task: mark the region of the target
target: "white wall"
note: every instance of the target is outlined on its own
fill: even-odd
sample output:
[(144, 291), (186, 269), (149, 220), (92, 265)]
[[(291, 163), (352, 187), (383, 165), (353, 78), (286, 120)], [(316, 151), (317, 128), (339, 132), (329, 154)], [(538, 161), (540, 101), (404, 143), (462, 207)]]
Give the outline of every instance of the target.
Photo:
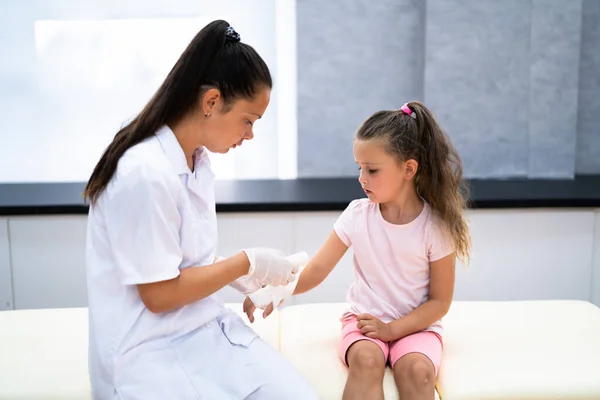
[[(471, 267), (458, 266), (455, 296), (457, 300), (563, 299), (592, 300), (600, 306), (600, 210), (583, 209), (571, 210), (469, 210), (473, 240), (473, 257)], [(86, 216), (25, 216), (0, 219), (0, 308), (4, 299), (12, 299), (10, 281), (14, 294), (14, 307), (18, 309), (78, 306), (86, 306), (85, 271), (85, 238)], [(287, 213), (228, 213), (219, 215), (220, 254), (226, 256), (248, 246), (272, 246), (288, 253), (304, 250), (313, 255), (331, 231), (338, 212), (293, 212)], [(351, 279), (352, 257), (349, 251), (333, 272), (322, 285), (310, 292), (293, 299), (292, 303), (343, 301)], [(225, 301), (238, 301), (244, 298), (229, 287), (220, 292)], [(7, 220), (10, 239), (5, 235)], [(6, 250), (10, 242), (10, 259)]]
[[(237, 30), (244, 42), (253, 46), (261, 55), (270, 68), (275, 82), (269, 108), (254, 129), (256, 138), (236, 151), (225, 155), (213, 154), (213, 166), (219, 179), (296, 178), (296, 57), (295, 0), (263, 0), (259, 1), (233, 0), (222, 2), (207, 0), (173, 0), (167, 6), (163, 0), (98, 0), (91, 2), (72, 0), (2, 0), (0, 4), (0, 53), (3, 57), (0, 66), (0, 119), (3, 128), (0, 132), (0, 182), (74, 182), (87, 181), (98, 159), (119, 128), (137, 114), (159, 86), (185, 48), (199, 30), (212, 20), (225, 19)], [(30, 111), (35, 109), (36, 117), (30, 118)], [(279, 153), (279, 157), (266, 156)]]

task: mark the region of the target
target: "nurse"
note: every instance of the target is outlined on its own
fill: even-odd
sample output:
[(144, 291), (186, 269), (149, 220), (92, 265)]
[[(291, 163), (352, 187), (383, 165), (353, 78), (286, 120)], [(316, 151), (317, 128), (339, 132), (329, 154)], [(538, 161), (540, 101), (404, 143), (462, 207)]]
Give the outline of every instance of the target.
[(278, 352), (263, 341), (235, 313), (228, 311), (214, 293), (228, 284), (244, 291), (249, 285), (284, 285), (294, 278), (295, 268), (278, 250), (258, 248), (245, 249), (232, 257), (216, 261), (217, 235), (213, 175), (206, 152), (225, 153), (253, 137), (253, 125), (264, 113), (268, 105), (272, 83), (268, 67), (252, 47), (241, 42), (238, 33), (224, 21), (214, 21), (202, 29), (187, 47), (151, 100), (135, 118), (118, 132), (93, 171), (84, 193), (90, 204), (87, 237), (87, 278), (89, 305), (89, 337), (90, 376), (94, 399), (148, 400), (317, 399), (316, 395), (291, 365)]

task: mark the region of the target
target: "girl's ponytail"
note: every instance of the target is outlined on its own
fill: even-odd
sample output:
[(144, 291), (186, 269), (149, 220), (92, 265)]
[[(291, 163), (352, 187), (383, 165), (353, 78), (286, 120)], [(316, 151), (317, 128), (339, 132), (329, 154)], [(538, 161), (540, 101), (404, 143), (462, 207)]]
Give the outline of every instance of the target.
[(416, 138), (420, 145), (419, 167), (415, 179), (415, 185), (418, 194), (427, 201), (446, 223), (450, 232), (454, 239), (458, 258), (463, 261), (468, 262), (471, 242), (467, 223), (463, 215), (463, 211), (467, 206), (468, 190), (463, 181), (463, 174), (462, 163), (458, 153), (447, 136), (439, 126), (430, 110), (423, 104), (419, 102), (409, 102), (400, 110), (413, 118), (416, 128)]

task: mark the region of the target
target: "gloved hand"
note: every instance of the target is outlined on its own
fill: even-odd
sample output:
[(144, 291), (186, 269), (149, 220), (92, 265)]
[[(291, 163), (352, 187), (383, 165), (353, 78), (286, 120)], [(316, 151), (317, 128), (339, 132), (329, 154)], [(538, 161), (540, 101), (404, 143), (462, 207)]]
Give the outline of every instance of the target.
[[(292, 296), (298, 283), (298, 279), (295, 279), (286, 285), (277, 287), (271, 286), (267, 286), (259, 289), (248, 295), (252, 303), (258, 308), (265, 310), (270, 306), (277, 308), (287, 299)], [(298, 266), (298, 272), (295, 276), (299, 277), (308, 262), (308, 256), (304, 251), (287, 257), (288, 260)]]
[(287, 299), (293, 295), (293, 294), (298, 281), (297, 279), (283, 286), (266, 286), (255, 291), (253, 293), (247, 294), (248, 297), (257, 308), (264, 310), (271, 305), (275, 308), (278, 308)]
[(244, 295), (248, 295), (248, 294), (260, 289), (264, 286), (255, 276), (251, 276), (245, 275), (230, 283), (229, 286), (235, 289), (239, 292)]
[(283, 286), (295, 280), (299, 265), (287, 259), (283, 253), (277, 250), (266, 248), (252, 248), (243, 250), (247, 256), (250, 262), (250, 267), (247, 276), (251, 277), (255, 277), (264, 285), (279, 286)]
[[(255, 276), (244, 275), (228, 285), (235, 289), (239, 292), (245, 295), (260, 289), (264, 286)], [(214, 261), (216, 263), (226, 259), (223, 257), (216, 257)]]

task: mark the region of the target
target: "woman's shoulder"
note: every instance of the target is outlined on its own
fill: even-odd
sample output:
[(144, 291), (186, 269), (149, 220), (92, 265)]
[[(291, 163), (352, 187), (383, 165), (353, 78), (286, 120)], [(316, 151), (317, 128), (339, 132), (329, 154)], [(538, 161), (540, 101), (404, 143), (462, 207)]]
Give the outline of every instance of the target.
[(119, 160), (113, 181), (114, 185), (132, 185), (142, 187), (163, 187), (168, 190), (174, 190), (179, 183), (177, 174), (172, 171), (172, 167), (165, 155), (158, 144), (151, 140), (147, 140), (138, 144), (127, 150)]

